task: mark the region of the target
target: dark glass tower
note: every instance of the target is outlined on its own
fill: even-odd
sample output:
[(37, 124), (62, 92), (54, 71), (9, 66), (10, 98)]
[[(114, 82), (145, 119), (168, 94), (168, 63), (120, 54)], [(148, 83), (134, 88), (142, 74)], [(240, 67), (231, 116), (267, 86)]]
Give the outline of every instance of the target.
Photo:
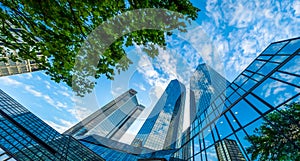
[(225, 139), (215, 144), (216, 151), (218, 156), (218, 160), (221, 161), (246, 161), (246, 160), (241, 151), (239, 147), (238, 146), (237, 142), (234, 140), (229, 139)]
[(132, 143), (133, 146), (144, 147), (155, 150), (170, 149), (175, 148), (177, 138), (181, 137), (182, 129), (182, 120), (184, 108), (185, 93), (185, 89), (184, 85), (177, 80), (172, 80), (169, 84), (160, 98), (156, 104), (145, 122), (135, 138)]
[(71, 161), (76, 160), (80, 161), (85, 160), (104, 160), (82, 144), (70, 136), (61, 135), (55, 130), (48, 125), (25, 108), (1, 90), (0, 91), (0, 148), (4, 150), (11, 157), (17, 160), (63, 160), (69, 160)]
[(86, 137), (90, 135), (96, 135), (107, 138), (115, 140), (119, 140), (130, 126), (140, 114), (144, 110), (144, 106), (138, 104), (136, 96), (137, 92), (131, 89), (118, 97), (83, 120), (68, 130), (64, 134), (72, 135), (77, 138), (82, 138)]

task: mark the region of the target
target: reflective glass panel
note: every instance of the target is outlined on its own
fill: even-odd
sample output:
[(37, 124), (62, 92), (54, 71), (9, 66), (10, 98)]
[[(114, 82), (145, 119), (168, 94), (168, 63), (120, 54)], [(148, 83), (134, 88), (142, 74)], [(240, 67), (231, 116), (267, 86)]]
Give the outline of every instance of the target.
[(252, 63), (251, 64), (247, 69), (248, 70), (255, 72), (264, 64), (265, 64), (265, 61), (262, 61), (256, 60)]
[(297, 55), (289, 61), (282, 67), (279, 70), (291, 73), (300, 75), (300, 56), (298, 55)]
[(247, 124), (251, 121), (258, 117), (259, 115), (250, 105), (243, 100), (242, 100), (238, 102), (231, 110), (242, 126), (246, 125)]
[(270, 108), (262, 102), (257, 99), (251, 94), (249, 94), (248, 96), (247, 94), (246, 100), (247, 100), (260, 111), (263, 113), (269, 110), (270, 110)]
[(227, 119), (226, 121), (224, 114), (223, 116), (219, 118), (216, 124), (216, 127), (219, 133), (220, 138), (222, 139), (226, 137), (233, 132), (232, 131), (232, 130), (228, 123)]
[(270, 74), (269, 73), (277, 66), (279, 65), (277, 63), (273, 63), (269, 62), (263, 66), (263, 67), (257, 72), (264, 75)]
[(282, 103), (286, 100), (299, 93), (300, 92), (299, 88), (294, 87), (289, 85), (275, 80), (270, 78), (269, 78), (265, 81), (253, 91), (253, 93), (275, 107)]
[(295, 39), (297, 40), (293, 40), (289, 42), (290, 43), (286, 45), (278, 54), (293, 54), (296, 50), (300, 48), (300, 39)]
[(282, 80), (289, 83), (293, 84), (297, 86), (300, 86), (300, 77), (298, 77), (293, 75), (277, 72), (276, 72), (271, 76), (280, 80)]
[(264, 49), (264, 52), (260, 55), (270, 54), (274, 54), (280, 50), (288, 41), (283, 41), (285, 42), (273, 43), (270, 45), (269, 46), (265, 51)]

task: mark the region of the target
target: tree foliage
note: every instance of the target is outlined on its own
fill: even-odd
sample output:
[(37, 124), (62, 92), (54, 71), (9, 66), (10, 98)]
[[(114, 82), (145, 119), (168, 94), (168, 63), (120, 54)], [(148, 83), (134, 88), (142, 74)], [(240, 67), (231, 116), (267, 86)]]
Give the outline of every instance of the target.
[(269, 120), (271, 122), (264, 121), (260, 127), (255, 129), (254, 134), (247, 138), (245, 138), (253, 144), (247, 149), (247, 153), (252, 154), (251, 160), (255, 160), (256, 159), (264, 161), (269, 160), (275, 161), (280, 160), (289, 161), (300, 160), (300, 148), (299, 150), (300, 144), (300, 102), (296, 103), (293, 103), (289, 105), (286, 105), (286, 108), (279, 111), (275, 111), (266, 115), (266, 120)]
[[(131, 10), (145, 8), (160, 8), (178, 12), (191, 19), (196, 19), (199, 9), (195, 7), (187, 0), (177, 0), (173, 1), (167, 0), (105, 0), (98, 1), (92, 0), (4, 0), (0, 2), (0, 19), (1, 23), (0, 30), (0, 40), (3, 44), (1, 54), (8, 56), (14, 61), (19, 61), (23, 59), (28, 59), (33, 60), (39, 64), (39, 68), (46, 71), (46, 74), (50, 75), (52, 80), (56, 82), (64, 81), (67, 85), (72, 86), (73, 69), (76, 55), (89, 35), (95, 28), (111, 18), (115, 16)], [(145, 51), (153, 51), (147, 53), (152, 57), (158, 54), (154, 52), (155, 45), (166, 46), (165, 40), (165, 36), (172, 33), (153, 29), (145, 29), (143, 30), (137, 30), (120, 37), (109, 46), (102, 55), (100, 60), (94, 77), (98, 78), (103, 75), (110, 79), (113, 79), (114, 71), (126, 70), (131, 62), (128, 59), (120, 63), (121, 58), (127, 55), (123, 47), (133, 46), (135, 44), (143, 46)], [(186, 24), (178, 23), (168, 27), (171, 29), (181, 28), (183, 32)], [(87, 91), (80, 89), (76, 89), (79, 94), (83, 94)], [(17, 51), (17, 58), (11, 51)], [(11, 30), (18, 30), (16, 32)]]

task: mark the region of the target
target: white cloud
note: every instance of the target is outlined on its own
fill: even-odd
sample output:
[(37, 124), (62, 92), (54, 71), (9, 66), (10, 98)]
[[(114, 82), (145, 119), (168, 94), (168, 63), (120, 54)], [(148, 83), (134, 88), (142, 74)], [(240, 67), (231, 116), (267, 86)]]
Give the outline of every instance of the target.
[(25, 85), (25, 90), (31, 94), (37, 97), (41, 97), (42, 95), (42, 93), (37, 91), (33, 89), (33, 86), (27, 85)]
[(22, 85), (22, 83), (16, 80), (10, 78), (6, 76), (7, 77), (1, 77), (0, 79), (2, 84), (6, 85), (7, 86), (17, 86)]
[[(227, 0), (217, 3), (209, 1), (208, 0), (205, 14), (209, 16), (210, 19), (203, 19), (201, 25), (203, 28), (212, 39), (212, 41), (220, 53), (224, 55), (223, 59), (225, 63), (225, 68), (229, 80), (233, 80), (236, 76), (250, 64), (252, 60), (272, 42), (299, 36), (300, 32), (299, 28), (300, 22), (299, 16), (300, 10), (300, 1), (295, 1), (291, 2), (287, 1), (278, 1), (274, 2), (270, 1), (262, 1), (258, 0), (252, 1), (243, 0), (239, 1), (232, 1)], [(216, 15), (221, 15), (221, 18)]]
[(57, 101), (56, 104), (57, 107), (63, 108), (67, 108), (68, 107), (66, 103), (63, 103), (59, 101)]
[(143, 84), (139, 84), (138, 86), (140, 90), (145, 91), (146, 91), (146, 89), (144, 85)]
[(64, 91), (57, 91), (64, 96), (69, 97), (71, 96), (68, 92)]
[(293, 9), (295, 13), (295, 16), (298, 16), (296, 17), (300, 16), (300, 1), (294, 1), (293, 5), (292, 6)]
[(43, 79), (39, 76), (36, 76), (36, 79), (40, 81), (41, 80)]
[(46, 88), (49, 89), (51, 88), (50, 84), (51, 86), (50, 82), (46, 81), (43, 82), (46, 84)]
[(59, 132), (62, 133), (64, 132), (75, 124), (76, 123), (73, 123), (69, 121), (62, 119), (55, 118), (55, 119), (58, 123), (52, 121), (46, 120), (45, 121), (47, 124)]
[(52, 122), (54, 121), (44, 120), (47, 124), (53, 128), (60, 133), (62, 133), (68, 129), (68, 128), (62, 125), (60, 125), (56, 123)]

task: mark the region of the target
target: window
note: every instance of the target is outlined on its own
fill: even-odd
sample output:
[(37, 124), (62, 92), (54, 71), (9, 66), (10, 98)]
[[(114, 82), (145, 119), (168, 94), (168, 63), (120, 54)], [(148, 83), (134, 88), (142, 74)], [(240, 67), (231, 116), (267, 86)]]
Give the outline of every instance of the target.
[(290, 43), (283, 48), (278, 54), (293, 54), (296, 50), (300, 48), (300, 39), (295, 40), (290, 41)]
[(251, 94), (249, 94), (246, 98), (247, 102), (248, 101), (260, 111), (263, 113), (264, 113), (269, 110), (271, 109), (265, 104), (257, 99)]
[(265, 78), (263, 76), (258, 74), (255, 74), (251, 77), (257, 81), (259, 81), (263, 78)]
[(253, 91), (253, 93), (275, 107), (282, 103), (286, 100), (299, 93), (300, 91), (300, 89), (281, 82), (275, 80), (270, 78), (269, 78), (265, 81)]
[(235, 130), (237, 130), (239, 127), (240, 129), (240, 127), (237, 122), (237, 121), (232, 115), (230, 112), (228, 112), (224, 115), (226, 115), (228, 119), (230, 124), (232, 125)]
[(249, 91), (256, 83), (257, 82), (251, 79), (249, 79), (242, 87), (244, 90)]
[(246, 125), (247, 124), (258, 117), (259, 117), (259, 114), (247, 103), (243, 100), (242, 100), (238, 102), (231, 110), (235, 116), (242, 126)]
[(288, 74), (277, 72), (275, 73), (271, 76), (280, 80), (282, 80), (286, 82), (290, 83), (296, 86), (300, 86), (299, 81), (300, 83), (300, 77)]
[(277, 63), (273, 63), (269, 62), (263, 66), (258, 72), (259, 74), (266, 75), (270, 73), (277, 65), (278, 67), (278, 64)]
[(255, 61), (251, 63), (251, 65), (246, 69), (254, 72), (255, 72), (263, 65), (267, 62), (264, 61), (256, 60)]
[(272, 56), (260, 56), (256, 59), (267, 60)]
[(199, 139), (199, 135), (195, 136), (197, 137), (194, 137), (193, 141), (194, 147), (194, 154), (196, 154), (200, 152), (200, 146)]
[(293, 58), (282, 67), (278, 70), (282, 71), (295, 74), (300, 75), (300, 67), (299, 63), (300, 61), (300, 56), (298, 55)]
[(239, 86), (241, 86), (248, 78), (246, 76), (242, 75), (241, 75), (233, 82)]
[(274, 57), (270, 60), (272, 61), (280, 63), (281, 63), (289, 56), (281, 56), (275, 55), (277, 56), (272, 56)]
[(288, 41), (283, 41), (285, 42), (273, 43), (266, 48), (268, 49), (265, 49), (261, 55), (269, 54), (273, 54), (272, 55), (279, 51)]
[(222, 139), (228, 136), (228, 135), (232, 133), (232, 130), (227, 121), (224, 115), (218, 119), (216, 123), (216, 127), (219, 133), (219, 137)]

